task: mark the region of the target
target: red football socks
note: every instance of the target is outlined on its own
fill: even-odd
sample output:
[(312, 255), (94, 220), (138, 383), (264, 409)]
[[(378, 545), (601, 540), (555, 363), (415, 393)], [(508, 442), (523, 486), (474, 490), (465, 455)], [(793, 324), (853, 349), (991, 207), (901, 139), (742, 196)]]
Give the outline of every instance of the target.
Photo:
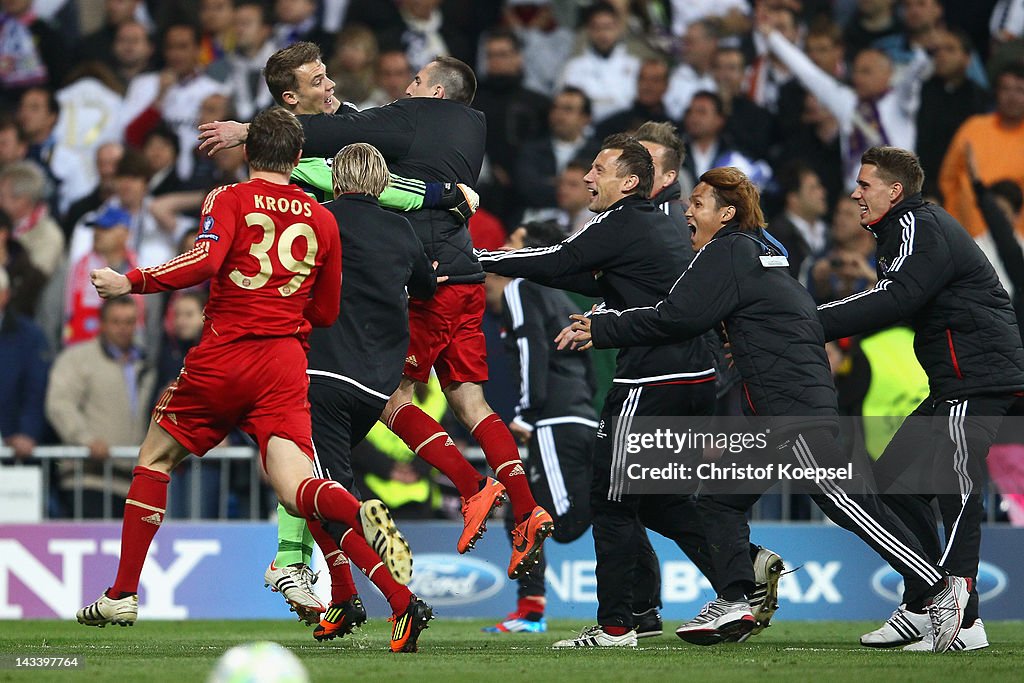
[(341, 537), (340, 548), (350, 559), (371, 581), (381, 592), (389, 603), (394, 614), (399, 614), (405, 610), (412, 596), (410, 589), (400, 584), (395, 581), (381, 559), (367, 543), (363, 537), (349, 530)]
[(302, 517), (308, 520), (323, 520), (339, 522), (355, 529), (361, 535), (362, 529), (359, 517), (360, 502), (340, 484), (335, 481), (310, 477), (302, 481), (296, 490), (295, 501), (296, 507)]
[(519, 454), (517, 445), (511, 433), (498, 415), (493, 412), (477, 424), (472, 431), (472, 436), (477, 440), (484, 452), (488, 465), (495, 471), (495, 476), (505, 488), (511, 503), (514, 517), (518, 523), (526, 518), (536, 506)]
[(109, 597), (116, 599), (138, 592), (139, 577), (151, 543), (165, 516), (169, 475), (137, 465), (133, 470), (133, 477), (128, 493), (124, 511), (121, 542), (121, 552), (116, 579), (107, 593)]
[(309, 530), (324, 556), (331, 578), (331, 604), (338, 604), (344, 603), (357, 593), (348, 559), (340, 549), (337, 543), (318, 521), (306, 520)]
[(465, 458), (453, 443), (451, 438), (439, 423), (419, 408), (410, 403), (399, 407), (393, 414), (388, 424), (389, 429), (402, 439), (411, 450), (450, 479), (465, 500), (479, 492), (483, 478)]
[(546, 604), (546, 598), (543, 596), (526, 596), (518, 599), (517, 604), (517, 612), (520, 617), (525, 618), (530, 615), (538, 615), (543, 616)]

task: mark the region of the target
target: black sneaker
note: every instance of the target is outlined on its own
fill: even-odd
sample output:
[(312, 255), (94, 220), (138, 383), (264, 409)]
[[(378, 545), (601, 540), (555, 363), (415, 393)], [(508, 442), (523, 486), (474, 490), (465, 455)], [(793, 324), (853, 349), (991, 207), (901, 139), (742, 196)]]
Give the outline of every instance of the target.
[(332, 603), (327, 609), (318, 625), (314, 629), (313, 636), (316, 641), (325, 641), (350, 634), (355, 628), (365, 623), (367, 619), (367, 614), (360, 597), (356, 595), (346, 602), (338, 604)]
[(662, 618), (657, 608), (653, 607), (641, 613), (633, 612), (633, 622), (637, 638), (644, 638), (660, 636), (663, 634), (663, 627)]
[(394, 623), (390, 645), (392, 652), (416, 652), (418, 648), (417, 643), (418, 637), (422, 630), (427, 629), (429, 620), (433, 618), (432, 608), (424, 602), (414, 596), (410, 601), (405, 611), (400, 614), (396, 614), (388, 619)]

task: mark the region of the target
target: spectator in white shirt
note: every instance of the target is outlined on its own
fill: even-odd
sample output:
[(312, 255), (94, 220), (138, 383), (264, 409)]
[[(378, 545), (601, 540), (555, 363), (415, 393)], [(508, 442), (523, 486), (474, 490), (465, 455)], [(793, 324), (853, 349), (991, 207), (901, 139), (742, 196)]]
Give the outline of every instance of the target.
[[(191, 150), (195, 145), (197, 137), (196, 125), (201, 102), (211, 94), (227, 92), (227, 88), (205, 74), (199, 67), (199, 29), (193, 25), (179, 24), (168, 27), (164, 39), (164, 60), (167, 67), (160, 73), (158, 93), (147, 109), (140, 113), (126, 129), (126, 139), (130, 144), (140, 145), (147, 132), (162, 120), (178, 133), (182, 150)], [(178, 159), (178, 174), (184, 180), (191, 178), (193, 167), (193, 156), (183, 152)]]
[(901, 72), (899, 79), (893, 79), (893, 63), (885, 53), (876, 49), (865, 49), (855, 55), (851, 76), (852, 86), (842, 83), (818, 67), (799, 48), (772, 29), (766, 36), (768, 46), (772, 53), (791, 70), (808, 91), (812, 92), (837, 119), (840, 130), (844, 177), (848, 190), (855, 185), (862, 153), (874, 145), (889, 145), (914, 150), (916, 140), (916, 115), (919, 101), (920, 77), (929, 65), (928, 58), (923, 56)]
[(699, 91), (717, 89), (712, 70), (713, 59), (719, 42), (719, 28), (714, 21), (702, 19), (689, 24), (682, 40), (682, 62), (671, 72), (667, 94), (663, 98), (669, 115), (673, 120), (680, 120), (687, 109), (694, 94)]
[(613, 6), (606, 2), (597, 2), (591, 8), (586, 21), (588, 45), (584, 54), (570, 59), (566, 64), (562, 79), (562, 86), (573, 86), (583, 91), (591, 99), (593, 120), (599, 122), (614, 113), (630, 107), (636, 95), (636, 82), (641, 64), (640, 58), (629, 53), (623, 41), (624, 25), (621, 18)]

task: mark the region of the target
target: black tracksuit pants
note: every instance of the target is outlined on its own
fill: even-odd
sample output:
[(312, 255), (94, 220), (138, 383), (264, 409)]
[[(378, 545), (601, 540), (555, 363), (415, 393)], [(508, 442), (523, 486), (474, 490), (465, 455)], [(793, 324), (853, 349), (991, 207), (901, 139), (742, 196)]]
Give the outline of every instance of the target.
[[(852, 487), (845, 481), (842, 489), (833, 481), (822, 481), (811, 497), (829, 519), (860, 537), (910, 583), (915, 585), (915, 599), (922, 599), (935, 591), (933, 587), (944, 576), (929, 559), (917, 538), (881, 501), (868, 481), (860, 478)], [(749, 553), (749, 527), (746, 514), (762, 494), (724, 494), (711, 492), (699, 496), (697, 504), (703, 520), (714, 571), (721, 588), (715, 588), (728, 599), (738, 599), (733, 595), (739, 586), (747, 594), (754, 586), (754, 575)], [(819, 427), (789, 434), (787, 440), (778, 446), (782, 454), (800, 467), (834, 467), (843, 460), (844, 456), (830, 429)], [(774, 483), (766, 480), (763, 487), (768, 488)]]
[[(590, 490), (592, 471), (593, 445), (597, 423), (590, 419), (567, 416), (556, 418), (538, 420), (527, 447), (528, 455), (524, 462), (531, 490), (538, 504), (551, 514), (555, 524), (553, 539), (559, 543), (569, 543), (580, 537), (591, 525)], [(545, 595), (545, 580), (546, 560), (542, 551), (538, 563), (518, 579), (518, 598)], [(510, 534), (515, 525), (510, 505), (505, 522)]]
[[(314, 451), (314, 472), (316, 476), (337, 481), (355, 496), (359, 497), (352, 466), (352, 448), (362, 442), (377, 421), (385, 405), (383, 401), (378, 404), (362, 400), (333, 381), (329, 383), (317, 381), (310, 383), (308, 394), (310, 405), (312, 436)], [(330, 522), (323, 524), (333, 538), (340, 539), (348, 527), (342, 524)]]
[[(1018, 397), (1011, 395), (997, 395), (938, 401), (928, 398), (905, 420), (873, 467), (873, 472), (884, 502), (920, 541), (928, 558), (952, 575), (976, 578), (980, 559), (981, 525), (984, 517), (983, 490), (987, 480), (986, 458), (1004, 415)], [(905, 582), (904, 600), (913, 610), (921, 609), (913, 597), (921, 592), (921, 579), (912, 577)], [(975, 586), (967, 607), (964, 624), (970, 626), (978, 616), (978, 594)], [(945, 533), (945, 544), (940, 542), (934, 513), (931, 505), (932, 499), (937, 502)]]
[(624, 433), (629, 429), (629, 419), (635, 416), (711, 416), (715, 403), (715, 382), (695, 384), (614, 385), (607, 396), (595, 445), (591, 497), (595, 549), (598, 606), (597, 621), (604, 626), (633, 627), (633, 612), (660, 605), (660, 569), (645, 530), (654, 531), (675, 542), (695, 565), (715, 584), (710, 555), (704, 537), (704, 531), (693, 497), (685, 494), (659, 495), (624, 494), (626, 461)]

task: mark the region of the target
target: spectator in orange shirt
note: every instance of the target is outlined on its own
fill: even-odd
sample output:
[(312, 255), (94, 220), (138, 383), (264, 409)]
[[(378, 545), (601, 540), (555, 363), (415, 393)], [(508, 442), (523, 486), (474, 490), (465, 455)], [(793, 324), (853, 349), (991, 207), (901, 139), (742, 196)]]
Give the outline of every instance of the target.
[[(988, 231), (978, 209), (968, 170), (966, 147), (973, 148), (979, 179), (982, 183), (989, 185), (1000, 180), (1010, 180), (1024, 186), (1024, 157), (1019, 153), (1024, 147), (1024, 65), (1012, 64), (1001, 69), (995, 80), (996, 112), (969, 117), (956, 133), (947, 152), (940, 171), (939, 186), (943, 196), (943, 207), (976, 238)], [(1016, 219), (1015, 229), (1020, 234), (1024, 234), (1024, 213)]]

